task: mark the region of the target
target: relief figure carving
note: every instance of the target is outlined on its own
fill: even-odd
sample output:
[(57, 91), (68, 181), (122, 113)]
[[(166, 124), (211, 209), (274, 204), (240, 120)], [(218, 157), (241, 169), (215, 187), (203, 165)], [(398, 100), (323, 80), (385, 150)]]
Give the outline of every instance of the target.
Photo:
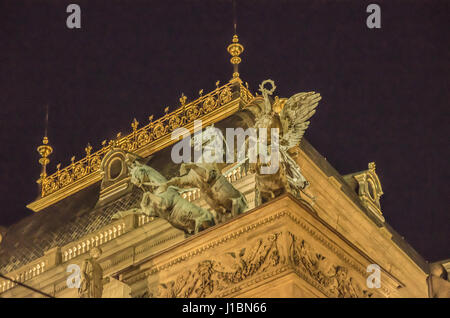
[(173, 280), (160, 284), (156, 288), (156, 293), (157, 297), (169, 298), (170, 297), (207, 297), (215, 295), (219, 292), (229, 288), (233, 285), (241, 282), (248, 278), (277, 266), (283, 262), (280, 252), (277, 245), (277, 241), (281, 233), (275, 233), (264, 239), (258, 239), (256, 243), (249, 248), (243, 248), (238, 251), (226, 253), (229, 259), (221, 261), (208, 259), (199, 262), (195, 268), (179, 275)]
[(362, 289), (352, 276), (350, 276), (346, 267), (330, 263), (325, 256), (317, 252), (304, 240), (299, 239), (291, 233), (291, 242), (289, 250), (289, 261), (296, 267), (303, 269), (307, 274), (310, 277), (321, 286), (327, 295), (332, 297), (345, 298), (372, 297), (372, 294), (367, 291)]

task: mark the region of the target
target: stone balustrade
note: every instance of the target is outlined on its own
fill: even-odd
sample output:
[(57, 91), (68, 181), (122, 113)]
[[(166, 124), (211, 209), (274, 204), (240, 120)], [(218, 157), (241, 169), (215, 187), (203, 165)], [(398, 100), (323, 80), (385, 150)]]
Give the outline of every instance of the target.
[[(51, 268), (89, 252), (94, 247), (98, 247), (115, 239), (130, 231), (137, 226), (141, 226), (151, 221), (149, 217), (143, 222), (137, 222), (135, 215), (128, 215), (121, 219), (114, 222), (98, 231), (91, 233), (79, 240), (68, 244), (60, 248), (56, 247), (46, 252), (44, 256), (38, 259), (33, 262), (5, 275), (6, 276), (18, 282), (24, 283), (40, 275)], [(0, 294), (18, 285), (3, 278), (0, 282)]]
[[(36, 262), (34, 264), (25, 266), (14, 272), (9, 274), (8, 276), (18, 282), (22, 283), (31, 279), (43, 273), (46, 269), (46, 264), (45, 260), (40, 259)], [(17, 284), (12, 282), (8, 280), (2, 280), (0, 283), (0, 292), (4, 292), (9, 289), (17, 285)]]

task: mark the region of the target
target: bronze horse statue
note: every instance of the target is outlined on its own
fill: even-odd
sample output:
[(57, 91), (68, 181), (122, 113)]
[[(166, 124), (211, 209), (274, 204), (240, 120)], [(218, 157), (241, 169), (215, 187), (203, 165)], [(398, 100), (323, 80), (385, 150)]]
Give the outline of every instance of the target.
[(206, 202), (212, 209), (216, 211), (218, 221), (222, 222), (230, 218), (240, 214), (246, 210), (248, 205), (245, 196), (232, 185), (221, 173), (216, 163), (183, 163), (180, 168), (181, 177), (174, 177), (165, 183), (164, 187), (175, 186), (182, 188), (185, 187), (194, 187), (199, 188)]

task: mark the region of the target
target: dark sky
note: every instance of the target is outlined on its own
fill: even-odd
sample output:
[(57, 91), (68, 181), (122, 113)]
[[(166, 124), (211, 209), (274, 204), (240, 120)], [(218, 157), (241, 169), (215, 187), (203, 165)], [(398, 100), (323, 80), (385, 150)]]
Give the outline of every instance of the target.
[[(253, 92), (261, 81), (268, 78), (276, 80), (277, 95), (288, 97), (297, 92), (313, 90), (321, 93), (323, 98), (305, 136), (314, 147), (342, 174), (366, 169), (368, 162), (375, 161), (384, 192), (381, 202), (385, 218), (426, 260), (434, 261), (450, 257), (449, 240), (448, 134), (449, 120), (449, 1), (377, 1), (382, 11), (382, 29), (373, 30), (366, 28), (366, 7), (372, 1), (244, 1), (237, 2), (238, 33), (245, 50), (240, 70), (241, 78), (249, 83)], [(32, 213), (25, 206), (37, 197), (36, 181), (40, 171), (36, 149), (43, 137), (45, 104), (50, 105), (49, 140), (54, 149), (49, 170), (53, 172), (57, 163), (69, 164), (72, 155), (81, 156), (88, 141), (98, 150), (103, 139), (113, 138), (117, 132), (128, 133), (133, 117), (145, 125), (150, 114), (158, 117), (166, 106), (178, 105), (178, 99), (183, 91), (191, 101), (202, 88), (207, 92), (213, 89), (216, 80), (229, 81), (232, 73), (226, 48), (233, 34), (231, 1), (115, 1), (8, 0), (0, 2), (0, 171), (0, 225), (7, 226)], [(66, 5), (77, 2), (81, 7), (82, 27), (79, 31), (66, 28)]]

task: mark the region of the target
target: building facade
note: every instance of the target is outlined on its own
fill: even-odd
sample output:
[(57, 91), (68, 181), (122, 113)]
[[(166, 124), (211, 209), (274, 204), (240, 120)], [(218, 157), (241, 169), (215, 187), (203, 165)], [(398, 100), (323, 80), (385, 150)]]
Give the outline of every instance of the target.
[[(41, 293), (25, 288), (23, 284), (54, 297), (365, 297), (428, 297), (434, 295), (428, 263), (391, 228), (383, 217), (380, 201), (383, 192), (374, 163), (368, 163), (367, 169), (343, 176), (302, 137), (321, 95), (313, 92), (297, 94), (288, 99), (274, 96), (275, 84), (269, 89), (262, 84), (259, 95), (252, 93), (240, 78), (238, 67), (243, 49), (236, 35), (228, 49), (234, 69), (233, 79), (190, 102), (182, 95), (179, 108), (156, 120), (151, 116), (147, 125), (140, 127), (135, 119), (127, 136), (119, 135), (95, 152), (87, 145), (86, 157), (49, 175), (46, 169), (52, 149), (47, 138), (38, 149), (42, 168), (39, 198), (27, 206), (36, 213), (1, 232), (0, 253), (0, 271), (6, 278), (0, 279), (0, 297), (44, 297)], [(225, 135), (227, 128), (278, 128), (282, 133), (281, 139), (292, 143), (283, 148), (279, 172), (268, 178), (261, 174), (259, 162), (252, 164), (247, 156), (243, 161), (224, 163), (206, 171), (208, 177), (196, 186), (180, 187), (181, 170), (197, 171), (197, 166), (189, 168), (170, 159), (177, 141), (172, 134), (179, 127), (192, 134), (196, 131), (196, 121), (201, 121), (202, 130), (213, 126)], [(269, 124), (262, 124), (269, 117)]]

